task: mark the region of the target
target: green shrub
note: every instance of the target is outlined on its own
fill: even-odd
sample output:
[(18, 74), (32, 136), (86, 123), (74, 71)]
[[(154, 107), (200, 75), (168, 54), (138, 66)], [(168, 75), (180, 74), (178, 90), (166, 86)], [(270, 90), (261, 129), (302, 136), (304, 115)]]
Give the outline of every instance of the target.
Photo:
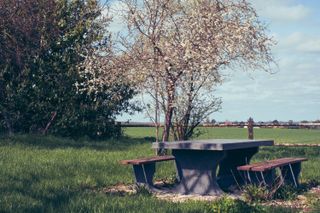
[[(101, 138), (116, 137), (121, 134), (120, 128), (114, 125), (115, 116), (129, 108), (129, 101), (135, 93), (130, 86), (120, 82), (115, 82), (102, 88), (99, 94), (79, 93), (76, 85), (80, 85), (86, 81), (85, 77), (80, 75), (80, 66), (87, 57), (110, 41), (106, 29), (108, 25), (108, 19), (100, 19), (103, 8), (99, 6), (99, 0), (77, 0), (73, 1), (59, 0), (22, 0), (20, 1), (0, 1), (1, 12), (0, 17), (0, 116), (0, 133), (38, 133), (43, 131), (55, 112), (56, 116), (49, 129), (49, 134), (78, 138), (86, 135), (92, 138)], [(116, 94), (118, 99), (113, 98)]]
[(273, 187), (259, 186), (250, 184), (243, 187), (242, 190), (243, 190), (245, 199), (250, 202), (254, 202), (267, 201), (271, 199), (292, 200), (294, 200), (299, 194), (300, 193), (306, 190), (302, 187), (297, 188), (291, 185), (281, 185), (279, 188), (274, 186)]
[(245, 199), (250, 202), (256, 202), (269, 200), (272, 196), (270, 193), (270, 192), (267, 187), (263, 186), (258, 186), (249, 184), (249, 185), (244, 186), (242, 190), (243, 190)]
[(244, 201), (236, 199), (232, 199), (224, 196), (211, 204), (211, 208), (212, 212), (222, 213), (224, 212), (233, 213), (252, 212), (263, 212), (264, 210), (262, 206), (248, 204)]
[(298, 195), (301, 190), (300, 189), (295, 187), (291, 185), (283, 185), (276, 191), (273, 197), (274, 199), (291, 200), (295, 199)]

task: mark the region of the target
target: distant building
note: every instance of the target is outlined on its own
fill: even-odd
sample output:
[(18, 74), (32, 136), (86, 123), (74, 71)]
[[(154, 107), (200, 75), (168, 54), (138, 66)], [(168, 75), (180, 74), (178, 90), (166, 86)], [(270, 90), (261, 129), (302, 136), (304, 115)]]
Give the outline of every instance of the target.
[(299, 126), (304, 128), (313, 129), (320, 129), (320, 122), (318, 123), (311, 122), (307, 123), (299, 123)]

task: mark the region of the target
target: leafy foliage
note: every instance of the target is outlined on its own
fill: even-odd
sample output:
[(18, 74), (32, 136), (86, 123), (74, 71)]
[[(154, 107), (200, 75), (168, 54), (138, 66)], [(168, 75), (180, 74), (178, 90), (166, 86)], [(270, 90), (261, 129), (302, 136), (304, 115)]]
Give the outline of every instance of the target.
[[(110, 19), (101, 15), (102, 9), (97, 0), (75, 0), (71, 1), (65, 0), (24, 0), (20, 1), (0, 0), (0, 7), (0, 92), (0, 131), (19, 132), (42, 132), (52, 117), (54, 111), (57, 115), (49, 129), (51, 133), (66, 136), (78, 137), (87, 135), (93, 138), (116, 136), (120, 134), (120, 128), (115, 126), (114, 121), (115, 115), (129, 107), (128, 101), (135, 93), (125, 84), (112, 84), (105, 87), (95, 95), (87, 93), (78, 93), (76, 85), (84, 81), (83, 77), (79, 74), (79, 68), (86, 58), (101, 46), (101, 41), (107, 42), (108, 36), (106, 29)], [(111, 100), (109, 96), (120, 93), (121, 97), (117, 101)]]
[(264, 186), (248, 185), (243, 188), (244, 196), (248, 201), (253, 202), (266, 201), (272, 198), (273, 194), (272, 195), (268, 188)]

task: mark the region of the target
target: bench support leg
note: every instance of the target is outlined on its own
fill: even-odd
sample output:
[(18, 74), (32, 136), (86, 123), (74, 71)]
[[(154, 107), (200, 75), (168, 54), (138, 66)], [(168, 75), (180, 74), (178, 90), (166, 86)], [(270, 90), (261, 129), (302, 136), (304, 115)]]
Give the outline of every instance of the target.
[(267, 171), (261, 172), (260, 173), (260, 174), (264, 184), (267, 186), (271, 186), (274, 182), (276, 176), (275, 173), (275, 169), (272, 169)]
[(133, 165), (133, 168), (135, 176), (136, 184), (139, 185), (146, 185), (153, 186), (153, 178), (155, 171), (155, 163), (150, 163), (146, 164), (138, 165)]
[(299, 185), (299, 181), (298, 180), (301, 169), (301, 162), (297, 162), (299, 163), (290, 164), (282, 167), (280, 167), (281, 174), (285, 184), (289, 184), (293, 185), (297, 187)]
[(242, 177), (246, 185), (247, 184), (251, 184), (260, 185), (262, 184), (267, 186), (271, 186), (273, 183), (275, 179), (275, 171), (273, 168), (272, 170), (264, 171), (264, 172), (246, 171), (241, 171)]
[[(245, 184), (246, 179), (245, 181), (244, 178), (240, 175), (242, 174), (238, 172), (237, 167), (242, 165), (249, 164), (252, 157), (252, 156), (258, 152), (258, 147), (253, 147), (255, 148), (250, 148), (234, 150), (229, 150), (225, 151), (225, 158), (221, 161), (219, 165), (218, 182), (221, 188), (226, 189), (230, 188), (232, 186), (237, 186), (237, 184), (241, 185)], [(253, 177), (251, 176), (247, 176), (251, 174), (246, 174), (247, 180), (251, 179)]]
[(260, 172), (262, 179), (264, 184), (267, 185), (263, 172)]

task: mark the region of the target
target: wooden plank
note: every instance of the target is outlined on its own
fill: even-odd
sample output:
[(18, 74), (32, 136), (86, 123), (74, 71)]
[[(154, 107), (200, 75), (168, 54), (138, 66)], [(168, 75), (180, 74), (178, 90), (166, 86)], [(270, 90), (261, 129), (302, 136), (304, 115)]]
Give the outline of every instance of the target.
[(120, 161), (120, 164), (124, 164), (125, 165), (130, 164), (137, 165), (149, 163), (164, 161), (173, 160), (175, 159), (175, 157), (170, 155), (165, 155), (167, 156), (157, 156), (141, 158), (129, 160), (124, 160)]
[(238, 170), (249, 171), (254, 167), (262, 166), (267, 165), (278, 162), (281, 160), (285, 160), (290, 159), (292, 158), (281, 158), (279, 159), (269, 160), (267, 161), (259, 162), (251, 164), (241, 166), (237, 167)]
[(253, 164), (245, 165), (237, 167), (238, 170), (243, 171), (264, 171), (272, 169), (277, 167), (295, 163), (304, 161), (308, 160), (305, 158), (279, 158), (281, 159), (277, 159), (261, 162), (255, 163)]
[(265, 165), (267, 161), (263, 161), (265, 162), (259, 162), (251, 164), (249, 164), (237, 167), (238, 170), (245, 171), (250, 171), (251, 169), (252, 168), (256, 166), (258, 166)]
[(251, 168), (251, 171), (265, 171), (273, 169), (278, 167), (283, 166), (300, 162), (308, 160), (305, 158), (283, 158), (281, 159), (277, 159), (273, 161), (271, 161), (264, 165), (260, 166), (258, 166)]

